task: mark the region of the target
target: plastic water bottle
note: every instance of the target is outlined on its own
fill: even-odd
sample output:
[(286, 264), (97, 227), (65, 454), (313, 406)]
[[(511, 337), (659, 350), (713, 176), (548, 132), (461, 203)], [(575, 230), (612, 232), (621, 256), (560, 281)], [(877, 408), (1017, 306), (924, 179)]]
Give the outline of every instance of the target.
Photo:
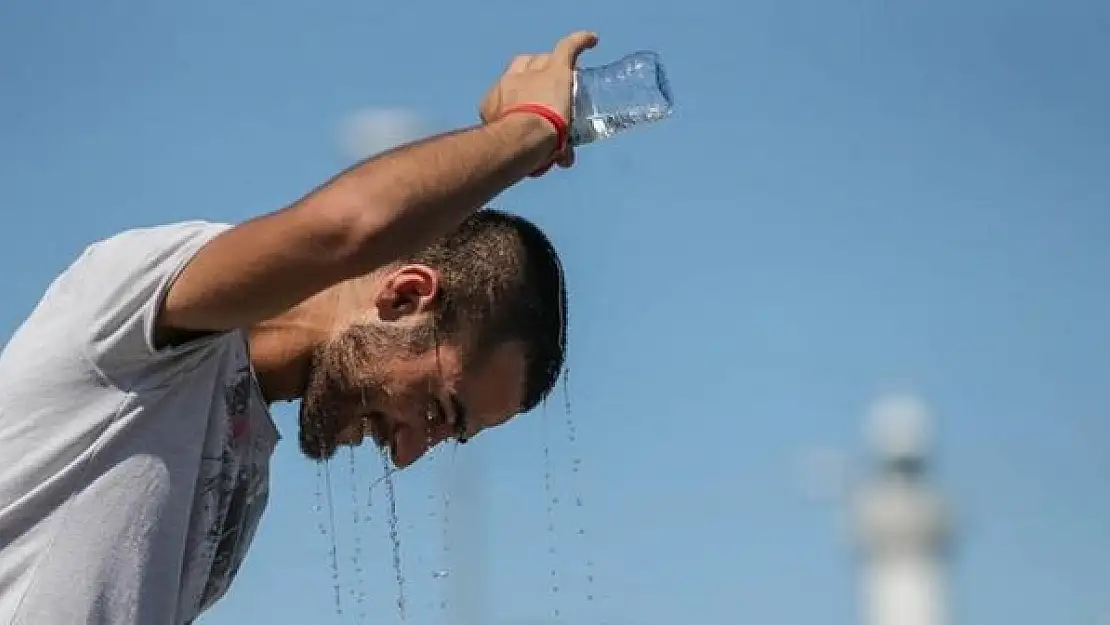
[(569, 141), (572, 146), (580, 146), (613, 136), (631, 127), (663, 119), (671, 114), (673, 105), (671, 93), (665, 71), (657, 53), (640, 50), (610, 64), (591, 68), (579, 68), (575, 73), (572, 122), (569, 131)]

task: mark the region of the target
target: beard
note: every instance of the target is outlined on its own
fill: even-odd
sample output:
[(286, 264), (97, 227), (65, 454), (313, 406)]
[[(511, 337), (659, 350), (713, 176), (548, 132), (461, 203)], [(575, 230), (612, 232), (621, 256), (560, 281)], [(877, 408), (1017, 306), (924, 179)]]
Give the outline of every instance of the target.
[(337, 451), (339, 434), (353, 423), (360, 427), (363, 421), (369, 419), (371, 407), (389, 404), (392, 395), (388, 383), (388, 363), (393, 359), (425, 350), (435, 345), (434, 324), (430, 322), (424, 328), (404, 328), (383, 324), (366, 323), (354, 324), (333, 339), (315, 349), (300, 406), (299, 423), (299, 442), (302, 453), (311, 460), (329, 460)]

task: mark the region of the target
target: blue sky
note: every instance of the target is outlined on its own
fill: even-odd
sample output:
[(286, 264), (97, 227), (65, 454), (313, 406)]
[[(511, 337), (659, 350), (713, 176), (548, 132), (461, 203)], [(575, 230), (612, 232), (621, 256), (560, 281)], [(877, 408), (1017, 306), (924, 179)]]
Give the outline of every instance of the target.
[[(524, 183), (497, 203), (541, 222), (563, 252), (571, 284), (570, 393), (578, 441), (568, 444), (561, 399), (551, 402), (546, 423), (535, 413), (398, 478), (402, 543), (412, 623), (468, 618), (497, 623), (565, 622), (652, 625), (680, 622), (764, 625), (858, 623), (855, 570), (836, 506), (805, 496), (797, 461), (813, 448), (833, 448), (862, 460), (861, 418), (875, 397), (892, 390), (918, 393), (936, 413), (939, 479), (960, 509), (961, 544), (952, 574), (957, 622), (985, 625), (1106, 624), (1110, 615), (1110, 94), (1105, 82), (1110, 5), (1093, 1), (929, 2), (722, 1), (405, 3), (307, 2), (78, 3), (43, 0), (0, 3), (0, 188), (3, 192), (1, 333), (16, 327), (49, 281), (88, 242), (128, 227), (195, 218), (236, 221), (283, 206), (349, 163), (335, 136), (345, 116), (369, 106), (411, 111), (432, 131), (472, 123), (480, 95), (513, 54), (544, 49), (569, 29), (594, 28), (602, 42), (583, 62), (600, 64), (642, 47), (659, 51), (668, 65), (678, 110), (667, 122), (583, 149), (576, 170)], [(287, 439), (275, 458), (273, 503), (235, 586), (203, 623), (347, 623), (362, 609), (374, 623), (397, 622), (393, 570), (379, 496), (360, 527), (365, 603), (351, 607), (348, 587), (357, 587), (348, 462), (332, 466), (346, 616), (336, 616), (327, 553), (313, 512), (316, 472), (292, 445), (295, 410), (285, 405), (274, 410)], [(448, 579), (432, 579), (443, 554), (442, 498), (455, 493), (446, 531), (456, 563)], [(547, 528), (543, 441), (549, 442), (556, 495), (554, 540)], [(358, 497), (381, 468), (366, 456), (357, 468)], [(552, 560), (561, 586), (557, 598), (549, 591)], [(593, 592), (583, 580), (592, 561)]]

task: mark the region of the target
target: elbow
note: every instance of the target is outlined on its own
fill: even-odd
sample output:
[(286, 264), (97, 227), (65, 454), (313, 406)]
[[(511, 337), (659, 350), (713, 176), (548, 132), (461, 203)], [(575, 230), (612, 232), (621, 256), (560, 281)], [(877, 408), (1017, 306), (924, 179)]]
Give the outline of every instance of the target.
[(394, 214), (400, 212), (390, 210), (389, 200), (370, 197), (338, 197), (334, 195), (318, 202), (311, 202), (299, 207), (306, 222), (298, 219), (311, 234), (313, 246), (322, 258), (328, 259), (328, 264), (337, 269), (342, 279), (350, 279), (370, 272), (393, 260), (394, 254), (387, 242), (395, 238), (391, 233), (397, 226)]

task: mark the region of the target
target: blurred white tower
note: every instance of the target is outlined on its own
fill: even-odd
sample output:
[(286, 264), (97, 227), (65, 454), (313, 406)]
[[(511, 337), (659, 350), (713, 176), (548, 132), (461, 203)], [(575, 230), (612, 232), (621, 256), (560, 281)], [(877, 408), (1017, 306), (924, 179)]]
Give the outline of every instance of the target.
[(896, 396), (881, 399), (873, 406), (870, 416), (871, 437), (878, 461), (877, 472), (862, 484), (855, 507), (855, 528), (862, 558), (863, 613), (866, 625), (949, 625), (945, 567), (951, 536), (950, 514), (941, 496), (926, 480), (927, 459), (929, 448), (928, 417), (925, 407), (914, 397)]

